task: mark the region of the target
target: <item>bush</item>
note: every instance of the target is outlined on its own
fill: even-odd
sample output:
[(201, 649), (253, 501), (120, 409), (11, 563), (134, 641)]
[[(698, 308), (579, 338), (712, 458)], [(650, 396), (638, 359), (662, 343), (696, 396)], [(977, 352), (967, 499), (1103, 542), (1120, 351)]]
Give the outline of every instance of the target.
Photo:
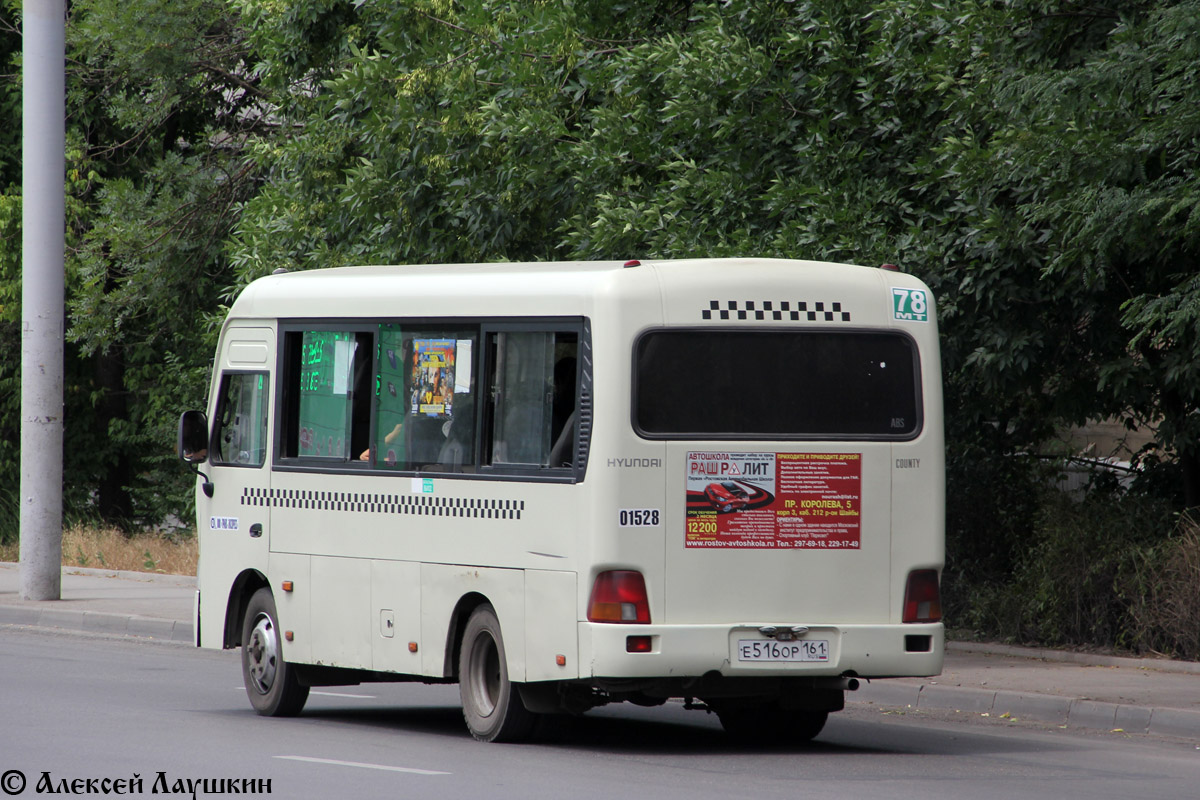
[(1027, 479), (1021, 483), (1028, 495), (1004, 514), (977, 495), (976, 527), (972, 530), (964, 517), (956, 523), (950, 521), (970, 507), (960, 498), (948, 504), (947, 572), (944, 587), (948, 624), (982, 637), (1048, 646), (1079, 646), (1195, 653), (1196, 632), (1187, 630), (1188, 613), (1194, 622), (1200, 603), (1200, 534), (1194, 525), (1184, 534), (1171, 536), (1176, 519), (1172, 502), (1096, 482), (1083, 496), (1054, 489), (1050, 480), (1031, 487)]
[(1138, 568), (1129, 583), (1128, 595), (1131, 599), (1129, 612), (1131, 644), (1139, 651), (1165, 654), (1177, 658), (1200, 660), (1200, 526), (1196, 519), (1185, 515), (1181, 520), (1172, 537), (1146, 552), (1137, 564)]
[(1010, 601), (1019, 614), (1016, 631), (1017, 639), (1052, 645), (1089, 645), (1107, 647), (1132, 647), (1130, 608), (1136, 597), (1125, 591), (1147, 553), (1165, 537), (1173, 526), (1171, 506), (1157, 500), (1130, 494), (1091, 491), (1078, 500), (1058, 490), (1045, 490), (1028, 549), (1014, 577)]
[(20, 510), (17, 490), (10, 488), (0, 488), (0, 545), (19, 541), (20, 517)]
[(958, 625), (994, 635), (1001, 623), (995, 614), (1023, 552), (1028, 548), (1042, 488), (1050, 478), (1045, 466), (1036, 459), (994, 456), (980, 448), (965, 448), (956, 453), (951, 452), (947, 466), (946, 563), (942, 581), (943, 601), (947, 617)]

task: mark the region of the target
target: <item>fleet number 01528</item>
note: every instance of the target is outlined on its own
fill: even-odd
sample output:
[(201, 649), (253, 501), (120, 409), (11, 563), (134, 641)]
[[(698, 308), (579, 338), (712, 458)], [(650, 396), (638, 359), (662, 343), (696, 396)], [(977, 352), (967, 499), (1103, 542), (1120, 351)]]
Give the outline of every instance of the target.
[(660, 525), (661, 513), (659, 509), (620, 509), (618, 516), (620, 527), (656, 527)]
[(779, 661), (802, 662), (823, 662), (829, 660), (829, 640), (803, 640), (787, 641), (765, 640), (738, 640), (738, 658), (742, 661)]

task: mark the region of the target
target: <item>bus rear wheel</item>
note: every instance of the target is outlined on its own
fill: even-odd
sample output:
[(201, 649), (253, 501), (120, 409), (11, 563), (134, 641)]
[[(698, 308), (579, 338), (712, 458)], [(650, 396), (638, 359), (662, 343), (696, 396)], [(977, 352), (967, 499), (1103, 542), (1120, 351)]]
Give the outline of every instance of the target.
[(299, 684), (295, 668), (283, 658), (276, 608), (270, 588), (263, 587), (251, 597), (243, 623), (241, 662), (245, 687), (251, 704), (260, 715), (285, 717), (299, 715), (309, 695), (309, 687)]
[(467, 623), (462, 643), (459, 662), (460, 694), (465, 722), (472, 736), (483, 742), (516, 742), (528, 739), (536, 721), (536, 715), (526, 709), (515, 684), (509, 680), (503, 641), (497, 616), (492, 606), (485, 604), (474, 610)]

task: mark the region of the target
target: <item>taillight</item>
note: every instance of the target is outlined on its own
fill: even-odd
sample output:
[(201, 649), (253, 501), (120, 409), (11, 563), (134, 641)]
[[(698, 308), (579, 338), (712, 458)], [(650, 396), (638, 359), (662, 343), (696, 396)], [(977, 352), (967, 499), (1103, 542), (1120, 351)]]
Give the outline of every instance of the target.
[(653, 636), (636, 635), (638, 636), (626, 636), (626, 651), (630, 653), (648, 653), (652, 652), (653, 640)]
[(910, 572), (906, 586), (902, 622), (907, 623), (927, 623), (940, 621), (942, 617), (940, 602), (940, 594), (937, 570), (923, 569)]
[(628, 570), (615, 570), (601, 573), (595, 579), (588, 606), (588, 620), (592, 622), (617, 623), (651, 623), (648, 600), (644, 579), (640, 572)]

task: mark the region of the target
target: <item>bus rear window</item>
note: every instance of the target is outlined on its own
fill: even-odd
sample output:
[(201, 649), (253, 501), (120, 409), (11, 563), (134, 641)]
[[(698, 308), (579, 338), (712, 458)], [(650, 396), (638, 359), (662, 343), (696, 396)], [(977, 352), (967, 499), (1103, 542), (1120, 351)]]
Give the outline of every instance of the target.
[(635, 345), (634, 427), (645, 438), (760, 439), (816, 438), (907, 439), (917, 436), (922, 422), (916, 346), (909, 337), (894, 332), (793, 330), (787, 331), (707, 330), (670, 329), (645, 333)]

